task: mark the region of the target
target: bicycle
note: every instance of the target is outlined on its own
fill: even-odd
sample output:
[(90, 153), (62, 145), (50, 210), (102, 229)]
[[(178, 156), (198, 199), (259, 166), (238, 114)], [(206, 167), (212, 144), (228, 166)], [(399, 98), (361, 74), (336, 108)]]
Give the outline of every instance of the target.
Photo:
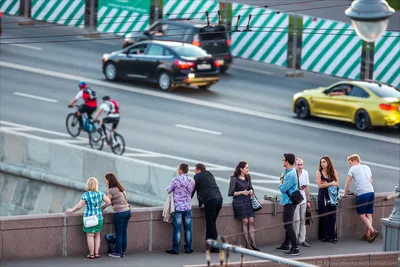
[[(118, 155), (122, 155), (124, 153), (125, 149), (125, 142), (123, 136), (118, 133), (111, 130), (110, 128), (106, 127), (106, 136), (107, 137), (103, 138), (104, 133), (97, 120), (94, 124), (95, 129), (89, 133), (89, 143), (91, 148), (99, 150), (102, 150), (105, 141), (108, 146), (110, 146), (113, 153)], [(117, 144), (113, 145), (112, 138), (114, 138), (115, 143)]]
[[(79, 136), (80, 132), (83, 130), (89, 133), (96, 129), (93, 123), (88, 117), (86, 114), (87, 113), (81, 114), (83, 122), (83, 126), (80, 125), (79, 119), (75, 112), (71, 113), (69, 113), (66, 118), (66, 127), (68, 132), (72, 137), (76, 137)], [(74, 107), (78, 110), (80, 106), (78, 105), (74, 105)], [(74, 134), (73, 130), (76, 130), (76, 133)]]

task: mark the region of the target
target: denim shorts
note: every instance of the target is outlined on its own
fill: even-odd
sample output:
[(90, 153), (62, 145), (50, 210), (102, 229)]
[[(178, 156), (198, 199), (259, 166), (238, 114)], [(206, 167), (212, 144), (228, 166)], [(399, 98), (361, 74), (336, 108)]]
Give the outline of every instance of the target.
[(357, 213), (360, 214), (373, 214), (374, 203), (375, 197), (374, 192), (370, 192), (368, 193), (367, 193), (357, 196), (356, 201), (357, 209)]

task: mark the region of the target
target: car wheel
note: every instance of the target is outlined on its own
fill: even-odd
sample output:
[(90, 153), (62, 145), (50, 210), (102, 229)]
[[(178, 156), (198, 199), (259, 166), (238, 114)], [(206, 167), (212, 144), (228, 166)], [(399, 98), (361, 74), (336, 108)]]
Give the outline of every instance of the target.
[(114, 63), (110, 62), (106, 64), (105, 71), (105, 77), (108, 79), (106, 80), (114, 81), (118, 79), (117, 69)]
[(168, 72), (164, 71), (159, 74), (158, 81), (159, 88), (164, 91), (169, 91), (169, 92), (174, 90), (173, 83), (172, 85), (172, 80), (171, 76)]
[(365, 110), (358, 110), (355, 115), (355, 119), (354, 119), (356, 127), (360, 130), (363, 131), (371, 129), (372, 127), (370, 118), (368, 114)]
[(198, 86), (199, 89), (203, 91), (207, 91), (212, 85), (213, 84), (208, 84), (206, 85)]
[(309, 117), (310, 115), (310, 108), (308, 102), (303, 98), (299, 98), (295, 103), (295, 112), (297, 117), (301, 119), (305, 119)]

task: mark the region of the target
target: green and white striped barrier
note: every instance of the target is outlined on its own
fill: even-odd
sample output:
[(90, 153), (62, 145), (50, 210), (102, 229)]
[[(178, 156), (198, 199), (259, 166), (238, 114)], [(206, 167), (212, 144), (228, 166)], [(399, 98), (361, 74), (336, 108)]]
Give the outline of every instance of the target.
[(123, 36), (131, 32), (140, 32), (145, 30), (148, 28), (150, 21), (150, 0), (137, 0), (128, 2), (125, 0), (99, 0), (99, 3), (97, 19), (97, 31), (101, 32), (112, 33)]
[(83, 28), (84, 24), (85, 0), (32, 0), (32, 4), (31, 15), (32, 19), (37, 20), (55, 23), (67, 26), (70, 26), (79, 28)]
[(19, 13), (20, 4), (20, 0), (0, 0), (0, 12), (5, 14), (14, 15), (18, 15)]
[(387, 32), (375, 42), (374, 59), (374, 65), (373, 80), (379, 81), (390, 84), (400, 89), (400, 34), (395, 32)]
[(199, 20), (206, 21), (206, 10), (209, 14), (210, 23), (218, 23), (218, 11), (220, 8), (218, 1), (200, 0), (193, 1), (181, 0), (164, 0), (163, 18), (167, 19), (184, 18), (189, 18), (193, 20)]
[[(289, 19), (288, 14), (277, 14), (274, 10), (246, 5), (233, 3), (232, 8), (232, 27), (235, 28), (238, 15), (242, 16), (237, 28), (242, 32), (233, 32), (231, 37), (232, 41), (232, 45), (231, 49), (234, 56), (264, 62), (281, 66), (286, 66), (287, 50), (287, 40), (288, 42), (287, 31)], [(206, 21), (206, 10), (209, 14), (210, 23), (218, 23), (218, 10), (220, 10), (220, 2), (203, 0), (195, 1), (165, 0), (163, 10), (164, 18), (189, 18), (193, 20), (199, 20)], [(248, 21), (248, 17), (251, 13), (252, 17), (250, 24), (251, 32), (243, 32), (247, 25)]]
[[(276, 14), (275, 10), (234, 3), (232, 9), (232, 28), (235, 29), (238, 15), (242, 16), (237, 28), (243, 32), (232, 32), (232, 45), (231, 49), (234, 56), (281, 66), (286, 66), (287, 62), (287, 54), (288, 32), (289, 16), (286, 14)], [(252, 16), (249, 27), (250, 31), (248, 32), (242, 31), (246, 29), (250, 13)]]
[(340, 22), (318, 18), (314, 21), (312, 17), (307, 16), (303, 16), (302, 50), (301, 69), (314, 72), (351, 79), (360, 79), (360, 75), (362, 51), (362, 44), (361, 40), (355, 33), (351, 25)]

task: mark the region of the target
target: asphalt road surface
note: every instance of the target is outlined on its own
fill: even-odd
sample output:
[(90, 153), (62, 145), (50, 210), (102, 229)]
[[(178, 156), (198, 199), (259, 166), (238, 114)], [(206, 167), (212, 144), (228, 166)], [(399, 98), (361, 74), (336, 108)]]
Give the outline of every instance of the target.
[(161, 92), (153, 85), (126, 81), (117, 83), (107, 82), (101, 72), (101, 54), (121, 49), (121, 39), (107, 40), (112, 35), (103, 35), (102, 40), (84, 39), (81, 30), (40, 23), (30, 26), (17, 26), (15, 22), (21, 18), (3, 16), (3, 36), (0, 47), (0, 127), (14, 127), (48, 138), (66, 140), (65, 117), (71, 110), (66, 107), (77, 91), (77, 82), (84, 79), (96, 90), (99, 96), (109, 95), (119, 102), (122, 116), (118, 131), (124, 136), (128, 147), (125, 155), (176, 167), (182, 160), (193, 164), (199, 161), (206, 162), (216, 176), (228, 180), (237, 162), (243, 159), (248, 161), (253, 175), (253, 183), (261, 187), (270, 188), (269, 192), (276, 193), (278, 178), (282, 171), (282, 155), (286, 152), (292, 152), (303, 158), (313, 184), (312, 191), (316, 191), (315, 176), (320, 156), (331, 155), (340, 177), (340, 184), (343, 189), (348, 169), (346, 157), (353, 153), (358, 153), (364, 161), (370, 165), (374, 178), (376, 192), (393, 191), (398, 182), (400, 171), (400, 147), (399, 132), (391, 129), (381, 129), (366, 133), (359, 132), (351, 125), (323, 120), (302, 121), (295, 118), (291, 111), (291, 99), (294, 93), (302, 89), (328, 85), (338, 80), (331, 77), (307, 73), (302, 78), (285, 78), (286, 69), (237, 59), (231, 70), (207, 93), (186, 87), (172, 93)]

